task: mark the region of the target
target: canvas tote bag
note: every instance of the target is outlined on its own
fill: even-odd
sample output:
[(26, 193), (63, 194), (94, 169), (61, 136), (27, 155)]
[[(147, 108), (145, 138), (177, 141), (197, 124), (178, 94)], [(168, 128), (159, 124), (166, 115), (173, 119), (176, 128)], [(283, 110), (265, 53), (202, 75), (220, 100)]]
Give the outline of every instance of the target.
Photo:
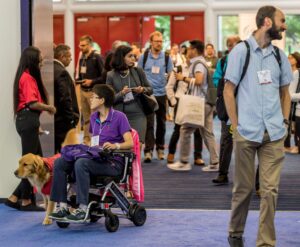
[(201, 126), (204, 126), (205, 118), (205, 98), (200, 97), (195, 95), (197, 90), (198, 90), (198, 87), (195, 87), (195, 83), (193, 79), (189, 84), (189, 88), (186, 94), (180, 97), (178, 105), (175, 123), (179, 125), (185, 125), (185, 126), (197, 128)]

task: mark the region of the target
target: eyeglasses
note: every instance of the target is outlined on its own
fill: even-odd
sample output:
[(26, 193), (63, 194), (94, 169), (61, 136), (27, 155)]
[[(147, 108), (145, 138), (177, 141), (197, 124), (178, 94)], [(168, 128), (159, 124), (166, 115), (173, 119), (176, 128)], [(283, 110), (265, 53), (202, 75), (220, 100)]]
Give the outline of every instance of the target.
[(135, 58), (136, 60), (136, 55), (134, 54), (129, 54), (128, 57), (131, 58)]
[(151, 42), (158, 43), (162, 43), (164, 41), (160, 40), (154, 40)]

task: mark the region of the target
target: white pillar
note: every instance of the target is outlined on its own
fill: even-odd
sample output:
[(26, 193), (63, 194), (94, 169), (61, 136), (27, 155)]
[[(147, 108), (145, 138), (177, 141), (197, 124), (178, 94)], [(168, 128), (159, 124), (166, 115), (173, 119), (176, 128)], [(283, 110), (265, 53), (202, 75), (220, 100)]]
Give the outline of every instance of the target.
[(72, 11), (71, 10), (72, 1), (66, 1), (66, 7), (64, 17), (64, 24), (65, 44), (69, 46), (70, 46), (71, 50), (72, 58), (72, 60), (70, 64), (67, 68), (68, 71), (72, 77), (74, 76), (75, 66), (75, 53), (74, 30), (74, 15)]
[(13, 86), (15, 74), (16, 72), (21, 51), (20, 7), (20, 0), (11, 0), (9, 1), (1, 2), (0, 14), (1, 18), (0, 24), (0, 28), (3, 32), (0, 41), (0, 47), (2, 47), (1, 54), (2, 59), (0, 59), (1, 76), (0, 89), (1, 94), (0, 101), (0, 110), (1, 114), (0, 129), (0, 152), (1, 156), (0, 169), (0, 198), (7, 198), (15, 188), (15, 186), (21, 181), (14, 176), (13, 171), (17, 168), (19, 159), (21, 155), (21, 142), (16, 130), (14, 121), (13, 110)]

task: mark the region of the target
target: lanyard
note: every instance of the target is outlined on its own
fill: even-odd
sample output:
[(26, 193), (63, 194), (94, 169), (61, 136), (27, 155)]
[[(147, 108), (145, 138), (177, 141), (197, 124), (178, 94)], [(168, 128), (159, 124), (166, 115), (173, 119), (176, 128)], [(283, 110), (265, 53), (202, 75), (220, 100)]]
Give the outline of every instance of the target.
[[(98, 122), (100, 126), (99, 129), (99, 134), (98, 132), (99, 138), (105, 126), (108, 126), (107, 119), (106, 119), (102, 125), (101, 121), (98, 119), (97, 118), (93, 126), (92, 134), (94, 135), (95, 129), (96, 129), (96, 125)], [(114, 113), (114, 110), (111, 110), (112, 112), (110, 120), (110, 122), (112, 121)]]

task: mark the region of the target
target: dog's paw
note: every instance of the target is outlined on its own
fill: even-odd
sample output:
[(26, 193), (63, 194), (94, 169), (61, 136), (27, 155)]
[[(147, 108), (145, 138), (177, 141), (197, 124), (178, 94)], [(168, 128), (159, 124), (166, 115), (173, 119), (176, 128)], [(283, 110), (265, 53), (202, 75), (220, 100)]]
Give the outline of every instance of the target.
[(45, 218), (43, 221), (43, 225), (51, 225), (52, 223), (52, 219), (49, 218)]

